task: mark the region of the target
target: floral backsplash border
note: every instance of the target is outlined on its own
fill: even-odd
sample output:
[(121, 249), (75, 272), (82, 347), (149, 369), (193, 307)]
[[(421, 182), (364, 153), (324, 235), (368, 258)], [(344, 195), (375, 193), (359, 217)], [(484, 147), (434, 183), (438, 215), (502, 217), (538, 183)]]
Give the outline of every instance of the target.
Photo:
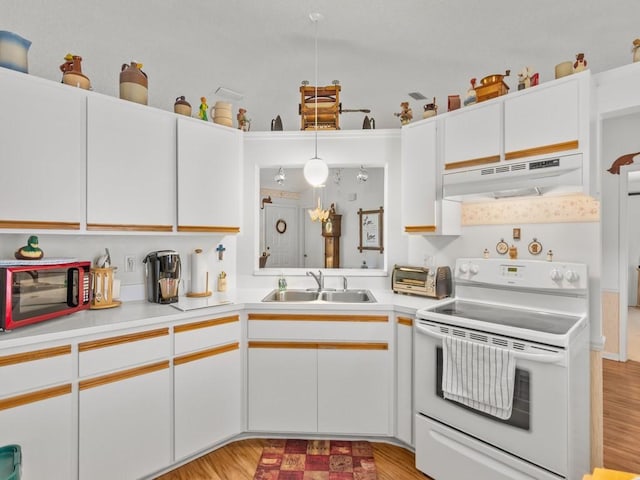
[(565, 196), (497, 200), (488, 202), (476, 203), (462, 203), (462, 225), (466, 226), (479, 225), (492, 225), (522, 223), (554, 223), (577, 222), (598, 222), (600, 218), (600, 204), (598, 200), (586, 195), (569, 195)]

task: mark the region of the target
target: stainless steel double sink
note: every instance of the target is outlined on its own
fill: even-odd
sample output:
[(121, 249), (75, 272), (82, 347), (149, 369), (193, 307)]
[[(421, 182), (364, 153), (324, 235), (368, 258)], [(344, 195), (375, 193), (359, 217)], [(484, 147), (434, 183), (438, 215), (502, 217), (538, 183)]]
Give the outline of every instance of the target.
[(294, 289), (281, 291), (275, 289), (262, 299), (262, 302), (317, 302), (319, 301), (337, 303), (376, 303), (376, 300), (370, 291), (361, 289), (337, 290), (298, 290)]

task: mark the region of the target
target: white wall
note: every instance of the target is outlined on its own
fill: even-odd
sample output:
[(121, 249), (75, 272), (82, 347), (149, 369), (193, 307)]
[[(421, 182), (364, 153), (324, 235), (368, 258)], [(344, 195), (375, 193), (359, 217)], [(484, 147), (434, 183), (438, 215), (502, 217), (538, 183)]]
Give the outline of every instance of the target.
[[(45, 257), (72, 257), (93, 262), (109, 248), (113, 264), (117, 269), (114, 277), (121, 280), (123, 300), (138, 300), (144, 298), (144, 266), (142, 262), (145, 256), (152, 251), (169, 249), (177, 251), (181, 257), (183, 269), (182, 277), (183, 283), (180, 287), (180, 295), (190, 291), (190, 254), (197, 248), (201, 248), (207, 256), (207, 264), (210, 274), (210, 288), (214, 289), (216, 276), (223, 270), (227, 273), (228, 289), (234, 289), (236, 284), (236, 237), (212, 235), (207, 236), (157, 235), (90, 235), (68, 234), (61, 235), (47, 234), (38, 234), (40, 248), (44, 251)], [(14, 258), (14, 252), (26, 243), (29, 234), (0, 234), (0, 258)], [(136, 271), (125, 274), (124, 258), (128, 254), (136, 257)], [(222, 261), (218, 260), (216, 248), (221, 243), (226, 248)]]

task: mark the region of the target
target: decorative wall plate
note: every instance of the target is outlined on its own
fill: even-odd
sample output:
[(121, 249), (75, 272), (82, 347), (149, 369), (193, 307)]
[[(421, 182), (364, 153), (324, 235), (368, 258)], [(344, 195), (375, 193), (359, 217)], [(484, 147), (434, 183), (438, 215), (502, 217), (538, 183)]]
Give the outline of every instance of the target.
[(537, 255), (541, 253), (542, 251), (542, 243), (538, 242), (536, 238), (534, 238), (532, 242), (528, 245), (528, 250), (531, 255)]
[(505, 239), (501, 239), (496, 245), (496, 250), (500, 255), (504, 255), (508, 252), (509, 248), (508, 244), (503, 240)]
[(278, 233), (282, 234), (286, 231), (287, 225), (285, 221), (286, 220), (280, 219), (276, 221), (275, 227)]

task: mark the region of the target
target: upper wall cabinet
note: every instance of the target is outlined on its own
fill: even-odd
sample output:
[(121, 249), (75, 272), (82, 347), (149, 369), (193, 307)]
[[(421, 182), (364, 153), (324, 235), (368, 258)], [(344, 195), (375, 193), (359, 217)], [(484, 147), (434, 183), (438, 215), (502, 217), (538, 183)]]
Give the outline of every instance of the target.
[(242, 150), (243, 132), (238, 130), (194, 119), (178, 118), (178, 154), (178, 206), (177, 223), (179, 232), (204, 232), (237, 233), (241, 222), (241, 200)]
[(0, 228), (33, 229), (80, 229), (83, 214), (85, 123), (85, 99), (83, 91), (58, 83), (47, 81), (0, 67), (0, 137), (3, 184), (0, 194)]
[(411, 124), (402, 128), (401, 147), (401, 161), (402, 221), (405, 233), (452, 235), (460, 235), (460, 203), (442, 199), (441, 188), (440, 170), (438, 161), (439, 141), (437, 123), (435, 119), (429, 119)]
[(169, 232), (173, 230), (176, 208), (176, 114), (109, 97), (90, 95), (88, 99), (87, 134), (87, 230), (148, 231)]
[[(588, 123), (588, 112), (580, 98), (587, 93), (581, 90), (588, 88), (588, 72), (574, 75), (561, 80), (538, 86), (521, 94), (505, 98), (504, 105), (505, 124), (504, 135), (505, 160), (510, 160), (558, 152), (576, 151), (584, 149), (585, 137), (586, 127), (582, 122)], [(586, 80), (586, 86), (582, 87)]]
[(455, 169), (475, 166), (499, 162), (501, 153), (502, 107), (500, 103), (491, 102), (480, 104), (456, 111), (443, 118), (442, 125), (444, 132), (444, 157), (445, 169)]

